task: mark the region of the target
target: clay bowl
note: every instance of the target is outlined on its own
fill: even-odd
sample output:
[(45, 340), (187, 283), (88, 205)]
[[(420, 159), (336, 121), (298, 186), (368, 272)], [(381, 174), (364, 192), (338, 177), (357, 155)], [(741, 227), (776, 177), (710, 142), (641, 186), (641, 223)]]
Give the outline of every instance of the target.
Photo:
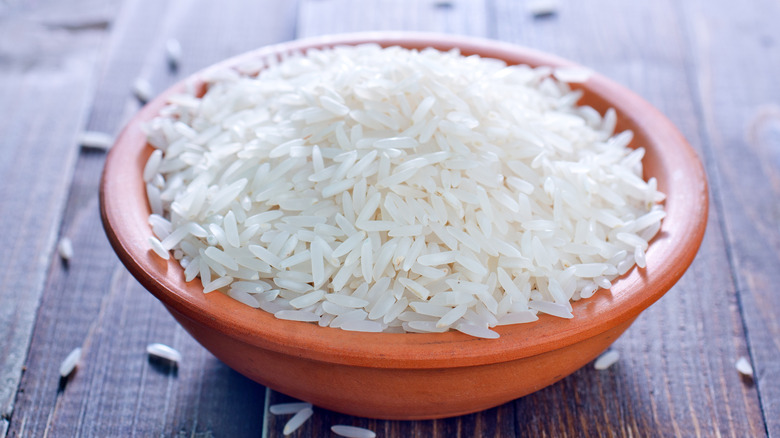
[[(145, 106), (129, 123), (108, 155), (101, 183), (101, 215), (107, 235), (118, 256), (139, 282), (163, 303), (171, 314), (192, 336), (224, 363), (251, 379), (283, 393), (335, 411), (360, 416), (389, 419), (431, 419), (465, 414), (496, 406), (551, 385), (591, 361), (619, 337), (639, 315), (677, 282), (694, 258), (704, 234), (708, 208), (707, 182), (701, 163), (687, 142), (669, 120), (636, 94), (596, 73), (583, 86), (585, 93), (581, 103), (591, 105), (603, 113), (609, 106), (617, 109), (619, 130), (632, 129), (635, 134), (634, 144), (646, 147), (645, 177), (656, 176), (660, 189), (667, 194), (665, 219), (661, 231), (647, 251), (647, 269), (630, 271), (608, 291), (600, 291), (592, 298), (574, 303), (574, 319), (567, 320), (543, 316), (536, 323), (495, 328), (502, 336), (495, 340), (476, 339), (454, 331), (442, 334), (376, 334), (349, 332), (305, 323), (279, 320), (267, 313), (243, 305), (220, 293), (203, 294), (200, 281), (184, 282), (182, 269), (175, 260), (163, 261), (149, 249), (147, 239), (152, 233), (146, 219), (150, 213), (141, 173), (152, 148), (147, 145), (139, 124), (153, 118), (165, 103), (166, 97), (183, 89), (182, 81)], [(533, 65), (571, 66), (575, 64), (554, 56), (500, 42), (452, 36), (404, 33), (369, 33), (317, 38), (270, 46), (223, 62), (209, 69), (228, 68), (252, 58), (317, 47), (368, 42), (414, 48), (460, 49), (464, 55), (474, 54)], [(203, 72), (187, 79), (197, 85)]]

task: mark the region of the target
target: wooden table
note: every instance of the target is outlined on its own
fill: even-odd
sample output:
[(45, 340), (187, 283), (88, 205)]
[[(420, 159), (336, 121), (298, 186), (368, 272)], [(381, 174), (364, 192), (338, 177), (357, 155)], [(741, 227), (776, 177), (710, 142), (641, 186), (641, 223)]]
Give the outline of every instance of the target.
[[(699, 255), (680, 283), (646, 312), (612, 347), (621, 353), (620, 363), (601, 373), (588, 366), (545, 390), (484, 412), (445, 420), (402, 422), (357, 418), (318, 409), (296, 436), (330, 436), (331, 424), (352, 424), (372, 428), (381, 436), (409, 437), (548, 436), (780, 436), (780, 262), (780, 50), (780, 3), (773, 1), (686, 0), (682, 1), (561, 0), (553, 14), (534, 17), (528, 0), (222, 0), (90, 0), (25, 2), (8, 0), (0, 3), (0, 264), (0, 436), (174, 436), (206, 437), (281, 436), (286, 417), (271, 416), (267, 406), (290, 398), (249, 381), (219, 362), (179, 327), (159, 303), (131, 277), (111, 251), (99, 221), (97, 189), (106, 152), (80, 147), (78, 137), (85, 130), (115, 134), (139, 105), (130, 91), (135, 78), (145, 78), (158, 90), (213, 62), (263, 45), (314, 35), (363, 30), (423, 30), (489, 37), (548, 51), (584, 64), (640, 93), (675, 122), (699, 153), (709, 174), (712, 199), (709, 226)], [(145, 345), (160, 341), (181, 350), (185, 358), (177, 369), (148, 361)], [(69, 351), (82, 345), (84, 354), (80, 369), (62, 386), (57, 368)], [(165, 42), (173, 37), (182, 43), (183, 57), (178, 71), (169, 71), (164, 53)], [(741, 378), (733, 364), (741, 356), (749, 357), (756, 371), (755, 380)], [(76, 255), (64, 264), (55, 251), (59, 238), (71, 238)]]

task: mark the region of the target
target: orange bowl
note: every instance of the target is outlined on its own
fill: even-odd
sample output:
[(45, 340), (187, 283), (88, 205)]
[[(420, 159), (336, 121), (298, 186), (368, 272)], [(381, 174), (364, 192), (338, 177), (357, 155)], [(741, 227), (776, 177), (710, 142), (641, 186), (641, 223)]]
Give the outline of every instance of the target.
[(633, 269), (614, 283), (613, 288), (572, 304), (574, 317), (568, 320), (542, 315), (536, 323), (496, 327), (501, 338), (493, 340), (479, 339), (456, 332), (422, 334), (360, 333), (320, 327), (314, 324), (280, 320), (262, 310), (250, 308), (220, 293), (203, 294), (200, 281), (185, 282), (181, 266), (174, 260), (163, 261), (148, 248), (147, 238), (153, 234), (147, 221), (150, 212), (141, 173), (152, 150), (139, 126), (157, 115), (169, 96), (183, 91), (187, 82), (203, 87), (203, 75), (215, 69), (230, 68), (251, 59), (337, 45), (374, 42), (384, 46), (397, 45), (413, 49), (431, 47), (441, 50), (457, 48), (465, 55), (477, 54), (514, 64), (576, 66), (572, 62), (540, 52), (491, 40), (415, 33), (365, 33), (302, 40), (266, 47), (222, 62), (179, 83), (146, 105), (128, 124), (107, 157), (100, 192), (102, 223), (117, 255), (138, 281), (162, 302), (178, 322), (207, 349), (233, 369), (270, 388), (332, 410), (359, 416), (389, 419), (426, 419), (461, 415), (496, 406), (546, 387), (580, 368), (606, 349), (639, 315), (677, 282), (694, 258), (702, 240), (707, 221), (708, 193), (705, 174), (698, 157), (674, 125), (651, 105), (631, 91), (596, 73), (580, 86), (585, 92), (580, 102), (602, 112), (614, 107), (618, 116), (617, 130), (633, 129), (635, 136), (632, 144), (645, 146), (645, 177), (654, 176), (665, 195), (666, 216), (661, 229), (647, 251), (647, 269)]

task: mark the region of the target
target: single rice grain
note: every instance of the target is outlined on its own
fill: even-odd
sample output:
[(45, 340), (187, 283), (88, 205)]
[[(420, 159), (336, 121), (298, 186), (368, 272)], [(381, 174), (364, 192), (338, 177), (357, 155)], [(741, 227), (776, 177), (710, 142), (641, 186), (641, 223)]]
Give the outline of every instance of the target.
[(743, 356), (739, 358), (735, 364), (736, 369), (741, 375), (753, 378), (754, 373), (753, 368), (748, 358)]
[(302, 410), (307, 408), (312, 409), (312, 403), (302, 402), (294, 402), (292, 403), (286, 403), (276, 404), (269, 406), (269, 410), (271, 414), (278, 415), (294, 414)]
[(287, 436), (293, 433), (305, 423), (313, 414), (313, 409), (310, 407), (306, 407), (295, 413), (285, 425), (283, 429), (283, 435)]
[(336, 434), (343, 437), (348, 438), (376, 438), (376, 433), (369, 429), (354, 426), (346, 425), (331, 425), (331, 431)]
[(66, 357), (61, 364), (59, 368), (59, 373), (62, 378), (66, 378), (73, 372), (78, 365), (81, 359), (82, 354), (82, 350), (79, 346), (70, 352)]
[(58, 252), (62, 260), (69, 261), (73, 257), (74, 253), (73, 245), (71, 239), (67, 237), (62, 237), (58, 244)]
[(620, 359), (619, 351), (611, 350), (598, 357), (594, 363), (594, 368), (597, 370), (605, 370), (612, 366)]
[(152, 343), (147, 345), (146, 350), (149, 356), (158, 358), (166, 360), (175, 363), (181, 362), (182, 357), (181, 353), (171, 347), (164, 344), (158, 343)]

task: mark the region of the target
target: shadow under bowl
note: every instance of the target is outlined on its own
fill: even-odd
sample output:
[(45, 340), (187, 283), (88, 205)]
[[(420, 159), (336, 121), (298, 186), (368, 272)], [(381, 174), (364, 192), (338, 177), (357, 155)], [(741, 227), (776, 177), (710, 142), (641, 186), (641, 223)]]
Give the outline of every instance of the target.
[(317, 48), (373, 42), (385, 46), (397, 45), (412, 49), (431, 47), (441, 50), (459, 48), (462, 54), (502, 59), (509, 64), (573, 66), (577, 64), (551, 55), (497, 41), (430, 34), (381, 32), (322, 37), (269, 46), (219, 63), (177, 84), (146, 105), (126, 126), (107, 157), (100, 188), (101, 214), (106, 233), (119, 258), (140, 283), (164, 304), (173, 317), (200, 343), (231, 368), (268, 387), (327, 409), (358, 416), (402, 420), (440, 418), (470, 413), (493, 407), (546, 387), (579, 369), (608, 347), (645, 310), (676, 283), (693, 260), (703, 238), (708, 213), (708, 193), (705, 173), (696, 154), (672, 123), (641, 97), (597, 73), (576, 87), (585, 91), (579, 104), (590, 105), (603, 114), (611, 106), (618, 114), (617, 132), (630, 128), (635, 134), (632, 144), (645, 147), (645, 177), (656, 177), (659, 189), (667, 194), (662, 230), (647, 249), (647, 269), (634, 269), (615, 282), (613, 288), (572, 304), (574, 317), (568, 320), (542, 315), (536, 323), (496, 327), (501, 337), (494, 340), (478, 339), (454, 331), (438, 334), (402, 334), (349, 332), (305, 323), (281, 320), (261, 310), (250, 308), (220, 293), (203, 294), (200, 281), (185, 282), (181, 266), (175, 260), (163, 261), (149, 249), (147, 238), (153, 234), (147, 221), (150, 212), (141, 173), (152, 150), (139, 126), (157, 115), (169, 96), (183, 91), (187, 82), (202, 87), (205, 72), (232, 67), (251, 59)]

